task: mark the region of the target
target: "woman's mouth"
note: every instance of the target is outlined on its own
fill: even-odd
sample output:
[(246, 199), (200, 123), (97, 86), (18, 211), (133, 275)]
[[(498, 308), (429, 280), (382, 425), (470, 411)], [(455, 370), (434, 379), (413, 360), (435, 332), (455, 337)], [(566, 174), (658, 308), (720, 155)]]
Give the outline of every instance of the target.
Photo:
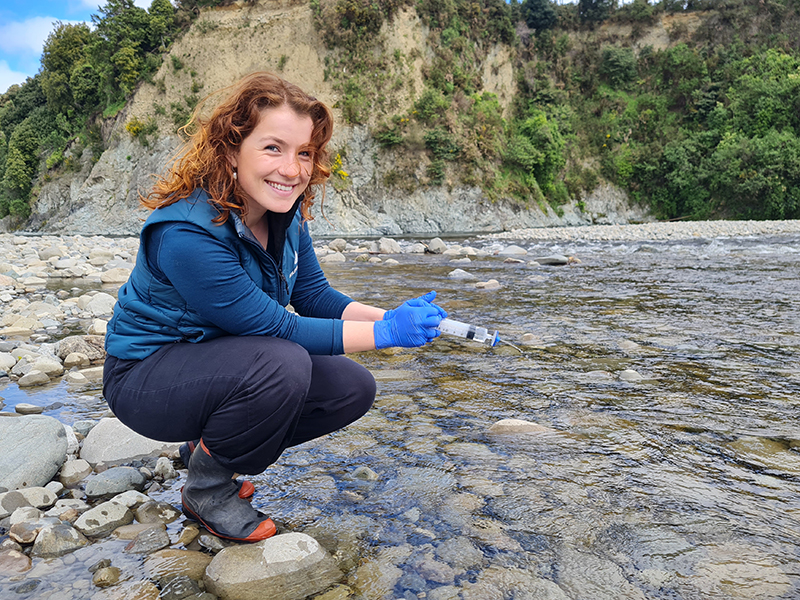
[(280, 184), (275, 182), (267, 181), (268, 185), (279, 191), (286, 192), (291, 192), (295, 185)]

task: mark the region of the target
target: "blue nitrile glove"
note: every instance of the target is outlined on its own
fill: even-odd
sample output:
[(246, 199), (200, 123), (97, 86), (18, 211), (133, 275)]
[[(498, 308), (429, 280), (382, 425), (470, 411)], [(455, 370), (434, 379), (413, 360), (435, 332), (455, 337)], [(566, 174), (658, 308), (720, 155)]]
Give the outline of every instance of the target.
[(436, 296), (436, 291), (431, 291), (417, 298), (412, 299), (405, 302), (399, 308), (386, 311), (383, 316), (383, 320), (388, 320), (392, 319), (398, 310), (404, 306), (419, 307), (427, 304), (435, 307), (439, 312), (442, 318), (443, 319), (447, 317), (446, 311), (437, 305), (432, 303)]
[(426, 301), (417, 302), (418, 298), (407, 302), (392, 311), (391, 318), (374, 322), (374, 329), (375, 345), (377, 349), (392, 347), (417, 347), (428, 343), (441, 333), (436, 328), (442, 320), (441, 309)]

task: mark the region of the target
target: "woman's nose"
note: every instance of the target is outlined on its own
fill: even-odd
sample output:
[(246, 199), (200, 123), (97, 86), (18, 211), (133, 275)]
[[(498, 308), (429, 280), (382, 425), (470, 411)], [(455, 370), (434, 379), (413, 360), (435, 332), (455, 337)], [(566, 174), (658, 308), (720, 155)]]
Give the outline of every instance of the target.
[(283, 162), (279, 170), (280, 174), (286, 177), (292, 178), (297, 177), (301, 174), (301, 170), (302, 168), (297, 158), (292, 158)]

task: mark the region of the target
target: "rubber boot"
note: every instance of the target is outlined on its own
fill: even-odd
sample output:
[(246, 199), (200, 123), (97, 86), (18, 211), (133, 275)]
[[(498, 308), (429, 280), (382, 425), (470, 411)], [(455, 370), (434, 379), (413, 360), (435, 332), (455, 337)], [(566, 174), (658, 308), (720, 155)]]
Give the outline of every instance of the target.
[(245, 500), (239, 497), (237, 483), (230, 478), (234, 472), (218, 464), (200, 439), (198, 447), (191, 455), (188, 467), (188, 479), (182, 491), (183, 512), (187, 517), (198, 521), (213, 534), (219, 537), (236, 541), (255, 542), (263, 540), (275, 535), (276, 527), (272, 520), (256, 510)]
[[(191, 456), (194, 451), (199, 444), (199, 440), (194, 440), (182, 444), (179, 448), (179, 453), (184, 464), (188, 467)], [(239, 489), (238, 494), (240, 498), (249, 499), (254, 495), (255, 489), (254, 485), (249, 480), (244, 480), (234, 479)]]

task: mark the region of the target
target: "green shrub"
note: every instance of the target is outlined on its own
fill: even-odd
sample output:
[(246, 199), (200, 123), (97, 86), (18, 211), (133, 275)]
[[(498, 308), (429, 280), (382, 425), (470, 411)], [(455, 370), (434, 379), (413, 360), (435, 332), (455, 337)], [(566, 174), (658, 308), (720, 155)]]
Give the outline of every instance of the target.
[(445, 110), (450, 106), (450, 102), (446, 99), (440, 90), (427, 88), (414, 105), (414, 115), (421, 123), (429, 124), (439, 119)]
[(459, 156), (461, 149), (450, 133), (441, 128), (437, 128), (425, 133), (424, 138), (426, 148), (428, 148), (436, 159), (447, 160), (454, 160)]
[(607, 46), (603, 50), (600, 67), (599, 68), (599, 74), (614, 88), (622, 87), (634, 80), (637, 74), (637, 59), (632, 49), (613, 46)]

